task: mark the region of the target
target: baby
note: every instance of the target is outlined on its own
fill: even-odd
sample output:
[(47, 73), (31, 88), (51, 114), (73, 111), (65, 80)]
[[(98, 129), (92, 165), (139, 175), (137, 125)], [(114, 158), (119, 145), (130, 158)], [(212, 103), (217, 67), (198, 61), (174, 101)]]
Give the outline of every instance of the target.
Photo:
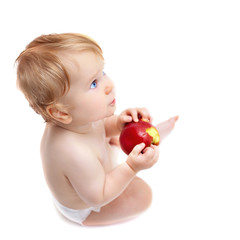
[[(104, 71), (104, 61), (101, 48), (95, 41), (85, 35), (77, 34), (52, 34), (38, 37), (30, 43), (17, 59), (17, 83), (19, 88), (23, 92), (31, 107), (45, 119), (46, 125), (41, 144), (41, 154), (44, 173), (48, 185), (52, 193), (56, 207), (66, 218), (81, 225), (90, 226), (113, 224), (130, 219), (138, 215), (148, 208), (151, 203), (152, 197), (151, 189), (143, 180), (136, 176), (139, 171), (150, 168), (157, 162), (159, 155), (159, 149), (155, 146), (145, 147), (144, 143), (137, 145), (122, 163), (117, 164), (115, 152), (118, 145), (118, 137), (125, 124), (132, 121), (138, 122), (139, 117), (153, 121), (147, 109), (143, 108), (133, 108), (125, 110), (119, 115), (114, 115), (116, 107), (114, 83)], [(171, 131), (178, 117), (174, 117), (156, 126), (162, 139)]]

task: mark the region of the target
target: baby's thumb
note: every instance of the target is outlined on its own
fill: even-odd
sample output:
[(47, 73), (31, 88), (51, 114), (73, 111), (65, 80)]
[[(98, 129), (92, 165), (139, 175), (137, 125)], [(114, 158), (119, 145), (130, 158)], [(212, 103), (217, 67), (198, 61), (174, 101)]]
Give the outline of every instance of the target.
[(141, 144), (137, 144), (133, 149), (130, 154), (130, 155), (134, 156), (138, 156), (143, 150), (145, 148), (145, 144), (143, 143), (139, 143)]

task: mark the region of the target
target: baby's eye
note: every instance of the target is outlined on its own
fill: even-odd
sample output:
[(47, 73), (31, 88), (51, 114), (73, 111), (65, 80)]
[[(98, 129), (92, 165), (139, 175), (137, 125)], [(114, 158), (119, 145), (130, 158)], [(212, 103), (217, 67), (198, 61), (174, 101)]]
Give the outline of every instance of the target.
[(94, 80), (91, 84), (90, 88), (93, 89), (97, 87), (97, 80)]
[(104, 77), (106, 74), (103, 70), (102, 73)]

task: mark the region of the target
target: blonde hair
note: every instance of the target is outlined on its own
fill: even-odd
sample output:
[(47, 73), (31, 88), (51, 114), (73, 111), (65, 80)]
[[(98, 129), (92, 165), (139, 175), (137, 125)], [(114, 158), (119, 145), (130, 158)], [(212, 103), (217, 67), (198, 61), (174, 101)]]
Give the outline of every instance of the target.
[(46, 122), (51, 121), (51, 118), (46, 111), (46, 107), (57, 102), (59, 98), (68, 92), (70, 85), (68, 73), (57, 54), (57, 53), (70, 50), (75, 51), (82, 51), (86, 50), (94, 52), (103, 59), (101, 47), (96, 42), (86, 35), (71, 33), (67, 33), (63, 34), (55, 34), (43, 35), (35, 39), (27, 45), (25, 50), (20, 54), (16, 60), (17, 66), (17, 85), (23, 93), (31, 106), (35, 111), (43, 117)]

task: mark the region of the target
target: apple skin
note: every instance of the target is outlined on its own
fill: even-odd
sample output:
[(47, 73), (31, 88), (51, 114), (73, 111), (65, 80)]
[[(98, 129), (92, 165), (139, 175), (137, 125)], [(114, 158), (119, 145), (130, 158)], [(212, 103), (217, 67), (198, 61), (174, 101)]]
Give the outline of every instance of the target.
[[(145, 147), (149, 147), (151, 144), (158, 145), (160, 141), (160, 137), (158, 132), (157, 130), (150, 122), (142, 120), (137, 121), (139, 122), (131, 122), (126, 124), (123, 129), (120, 135), (119, 140), (121, 148), (124, 152), (128, 155), (136, 145), (141, 143), (145, 143)], [(151, 132), (154, 132), (154, 136), (150, 135), (148, 130), (151, 130)]]

